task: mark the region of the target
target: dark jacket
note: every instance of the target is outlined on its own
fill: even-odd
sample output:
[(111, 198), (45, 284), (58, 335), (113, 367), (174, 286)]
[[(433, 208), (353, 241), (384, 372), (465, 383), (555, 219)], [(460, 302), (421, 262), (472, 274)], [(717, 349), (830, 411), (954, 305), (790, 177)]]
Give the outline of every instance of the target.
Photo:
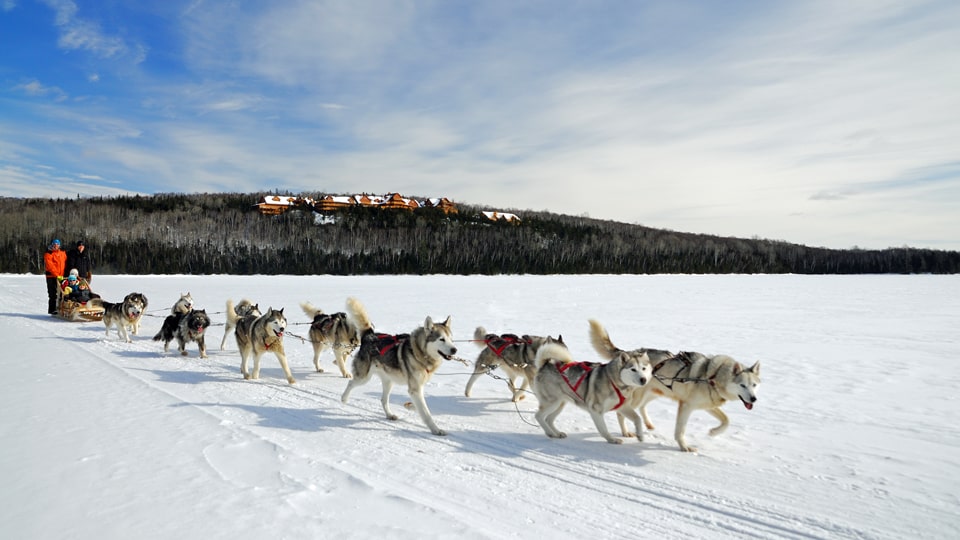
[(91, 278), (92, 262), (88, 256), (86, 248), (82, 252), (76, 247), (67, 252), (65, 269), (65, 273), (70, 271), (72, 269), (77, 269), (79, 276), (88, 280)]

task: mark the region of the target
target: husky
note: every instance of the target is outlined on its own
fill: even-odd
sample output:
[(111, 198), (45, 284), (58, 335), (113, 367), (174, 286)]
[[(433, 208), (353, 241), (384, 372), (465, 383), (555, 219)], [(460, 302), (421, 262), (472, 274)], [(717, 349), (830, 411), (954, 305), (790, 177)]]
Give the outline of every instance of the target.
[(106, 329), (106, 335), (109, 336), (110, 327), (116, 325), (118, 336), (128, 343), (132, 342), (127, 330), (129, 326), (131, 334), (138, 335), (141, 320), (148, 304), (146, 296), (137, 292), (132, 292), (124, 297), (122, 302), (116, 303), (101, 301), (104, 310), (103, 319)]
[(172, 315), (189, 313), (193, 308), (194, 303), (190, 292), (185, 293), (181, 293), (181, 297), (174, 303), (171, 309), (171, 313)]
[[(685, 439), (686, 425), (692, 412), (696, 410), (705, 410), (721, 422), (709, 431), (710, 436), (720, 435), (729, 426), (729, 419), (720, 407), (728, 401), (739, 400), (751, 411), (757, 399), (757, 393), (760, 383), (760, 361), (745, 370), (741, 364), (729, 356), (723, 355), (710, 356), (694, 352), (682, 352), (675, 354), (660, 350), (636, 349), (648, 353), (653, 364), (651, 382), (631, 397), (628, 409), (638, 408), (646, 428), (652, 430), (654, 426), (647, 415), (646, 404), (658, 397), (667, 397), (679, 402), (674, 435), (681, 451), (694, 452), (696, 448), (689, 446)], [(591, 343), (600, 355), (610, 357), (624, 352), (612, 343), (607, 332), (599, 322), (590, 320)], [(620, 426), (626, 437), (627, 432), (621, 416)]]
[(320, 366), (319, 359), (322, 352), (327, 349), (332, 349), (335, 362), (344, 378), (351, 378), (352, 376), (346, 368), (346, 359), (359, 345), (359, 334), (344, 312), (326, 314), (320, 309), (307, 302), (301, 302), (301, 307), (306, 315), (313, 319), (308, 335), (314, 351), (313, 363), (317, 372), (322, 374), (323, 370)]
[[(258, 304), (254, 304), (249, 300), (243, 298), (235, 307), (232, 300), (227, 300), (226, 307), (226, 313), (234, 313), (238, 318), (242, 318), (247, 315), (255, 312), (257, 316), (261, 315)], [(228, 316), (220, 347), (220, 350), (225, 350), (226, 342), (231, 332), (235, 331), (235, 323), (237, 319), (232, 319)]]
[(568, 349), (560, 344), (546, 344), (539, 349), (535, 358), (537, 373), (534, 380), (533, 389), (540, 404), (535, 417), (549, 438), (565, 438), (566, 434), (557, 429), (554, 422), (568, 401), (588, 411), (600, 434), (611, 444), (622, 444), (622, 440), (611, 435), (606, 425), (603, 414), (610, 411), (616, 411), (630, 417), (639, 430), (640, 418), (633, 409), (623, 407), (626, 403), (626, 398), (634, 389), (642, 387), (648, 383), (652, 371), (647, 354), (633, 354), (623, 351), (613, 355), (609, 363), (583, 362), (574, 362)]
[[(228, 323), (234, 326), (236, 340), (241, 358), (241, 364), (240, 369), (244, 379), (259, 379), (261, 358), (265, 352), (272, 352), (277, 358), (289, 384), (295, 384), (296, 381), (292, 375), (284, 352), (283, 338), (287, 323), (282, 309), (276, 310), (271, 307), (267, 312), (260, 314), (258, 310), (241, 317), (232, 309), (227, 310)], [(253, 361), (253, 370), (248, 372), (247, 365), (252, 355)]]
[[(483, 350), (479, 353), (474, 370), (466, 385), (465, 396), (470, 397), (471, 389), (478, 378), (500, 366), (507, 375), (507, 383), (513, 395), (511, 401), (516, 402), (525, 398), (525, 393), (536, 375), (535, 356), (540, 347), (548, 343), (563, 343), (562, 335), (556, 338), (527, 335), (519, 336), (512, 334), (488, 334), (483, 327), (477, 327), (474, 334), (474, 341), (482, 344)], [(516, 381), (523, 377), (523, 384), (517, 388)]]
[(390, 393), (394, 384), (406, 385), (412, 403), (424, 423), (434, 435), (443, 436), (447, 433), (437, 426), (424, 399), (423, 388), (443, 362), (452, 358), (458, 352), (453, 342), (449, 315), (443, 323), (436, 323), (428, 316), (422, 326), (415, 328), (411, 333), (393, 336), (375, 333), (364, 306), (354, 298), (349, 298), (346, 304), (348, 317), (360, 334), (360, 347), (353, 359), (352, 366), (353, 378), (349, 380), (341, 399), (346, 404), (353, 389), (368, 382), (371, 376), (375, 374), (380, 377), (382, 384), (381, 402), (384, 412), (389, 420), (399, 419), (389, 408)]
[(205, 332), (212, 322), (204, 310), (190, 310), (189, 312), (173, 314), (167, 316), (160, 331), (153, 337), (154, 341), (164, 340), (164, 352), (169, 352), (169, 342), (176, 338), (178, 345), (178, 350), (182, 356), (187, 356), (186, 344), (192, 340), (198, 343), (200, 358), (207, 358), (205, 342)]

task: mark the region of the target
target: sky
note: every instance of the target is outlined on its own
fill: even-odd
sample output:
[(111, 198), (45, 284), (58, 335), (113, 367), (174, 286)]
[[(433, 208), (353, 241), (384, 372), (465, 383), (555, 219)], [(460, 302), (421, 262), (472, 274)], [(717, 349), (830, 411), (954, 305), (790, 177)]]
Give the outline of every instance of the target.
[(495, 210), (545, 210), (688, 232), (776, 240), (842, 249), (908, 246), (960, 250), (960, 4), (951, 0), (683, 1), (294, 1), (0, 0), (0, 196), (45, 197), (198, 192), (367, 193), (446, 198)]
[[(5, 379), (0, 397), (0, 517), (5, 539), (262, 539), (267, 538), (426, 539), (597, 538), (829, 540), (943, 539), (957, 536), (960, 430), (955, 422), (960, 350), (955, 321), (960, 317), (960, 276), (646, 275), (642, 276), (94, 276), (93, 289), (110, 301), (137, 290), (150, 300), (139, 334), (126, 343), (100, 322), (69, 322), (46, 315), (45, 289), (38, 275), (0, 275), (0, 333), (6, 354), (0, 356)], [(685, 438), (698, 452), (682, 453), (673, 438), (676, 405), (660, 398), (647, 406), (656, 428), (616, 446), (602, 439), (587, 412), (568, 404), (555, 421), (568, 437), (550, 440), (534, 419), (538, 401), (532, 393), (514, 405), (505, 381), (483, 376), (463, 395), (481, 346), (471, 342), (476, 325), (496, 333), (562, 335), (576, 361), (601, 361), (589, 344), (587, 318), (597, 318), (619, 348), (647, 347), (729, 354), (744, 365), (761, 362), (758, 400), (749, 411), (737, 399), (722, 406), (731, 423), (722, 435), (707, 435), (717, 421), (703, 410), (692, 413)], [(329, 313), (342, 310), (349, 295), (361, 300), (379, 332), (409, 332), (431, 315), (436, 321), (450, 316), (458, 360), (441, 364), (424, 390), (425, 400), (444, 436), (432, 436), (415, 411), (406, 409), (407, 389), (396, 386), (389, 401), (399, 420), (385, 419), (377, 378), (355, 389), (345, 405), (340, 398), (347, 384), (327, 350), (320, 357), (323, 374), (313, 371), (311, 344), (301, 341), (310, 323), (297, 304), (306, 300)], [(283, 343), (296, 383), (289, 386), (273, 354), (263, 356), (260, 380), (243, 380), (234, 336), (220, 349), (227, 298), (283, 309), (289, 323)], [(185, 290), (211, 317), (205, 360), (191, 342), (185, 358), (150, 339)], [(672, 306), (651, 317), (636, 305)], [(603, 421), (619, 437), (613, 412)]]

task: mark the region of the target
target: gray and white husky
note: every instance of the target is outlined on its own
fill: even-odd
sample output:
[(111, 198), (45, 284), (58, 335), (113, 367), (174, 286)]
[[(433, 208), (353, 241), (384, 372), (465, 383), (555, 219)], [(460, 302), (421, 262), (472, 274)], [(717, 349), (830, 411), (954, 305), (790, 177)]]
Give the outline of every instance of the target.
[[(242, 318), (247, 315), (255, 312), (257, 316), (262, 315), (257, 304), (253, 304), (249, 299), (243, 299), (234, 307), (232, 299), (228, 299), (226, 305), (226, 313), (234, 313), (237, 317)], [(220, 350), (225, 350), (225, 345), (228, 337), (235, 329), (237, 319), (227, 318), (224, 332), (220, 346)]]
[(205, 334), (212, 321), (204, 310), (191, 310), (186, 313), (178, 313), (167, 316), (160, 331), (153, 338), (154, 342), (164, 340), (164, 352), (168, 352), (170, 342), (175, 338), (178, 343), (178, 350), (182, 356), (187, 356), (186, 343), (193, 341), (198, 344), (200, 358), (207, 358), (205, 342)]
[[(474, 336), (474, 342), (480, 344), (483, 348), (475, 362), (474, 371), (466, 384), (465, 396), (470, 397), (472, 388), (477, 379), (499, 366), (507, 376), (507, 383), (512, 393), (512, 401), (516, 402), (523, 399), (528, 388), (532, 383), (536, 374), (535, 357), (540, 347), (548, 343), (563, 343), (562, 335), (556, 338), (527, 335), (518, 336), (514, 334), (488, 334), (484, 327), (477, 327)], [(519, 378), (523, 379), (522, 385), (517, 387), (516, 383)]]
[(171, 309), (171, 314), (175, 315), (178, 314), (185, 314), (189, 312), (193, 309), (194, 303), (190, 292), (185, 293), (181, 293), (181, 297), (174, 303)]
[[(282, 309), (276, 310), (271, 307), (262, 316), (252, 312), (242, 317), (238, 316), (235, 311), (231, 309), (227, 311), (227, 316), (235, 328), (235, 334), (238, 347), (241, 357), (241, 364), (240, 368), (244, 379), (259, 379), (261, 357), (267, 352), (273, 353), (277, 358), (289, 384), (296, 382), (290, 370), (284, 349), (283, 338), (287, 323)], [(253, 360), (253, 371), (248, 371), (247, 366), (251, 356)]]
[(323, 370), (320, 366), (319, 359), (322, 352), (328, 349), (333, 351), (335, 362), (344, 378), (352, 378), (346, 367), (346, 359), (359, 345), (359, 335), (356, 329), (351, 323), (345, 312), (339, 312), (331, 314), (325, 313), (308, 302), (301, 302), (301, 307), (306, 315), (312, 318), (312, 322), (308, 335), (314, 351), (313, 362), (317, 372), (322, 374)]
[(364, 306), (356, 299), (348, 298), (346, 311), (351, 322), (360, 334), (360, 347), (353, 359), (352, 368), (353, 378), (349, 381), (341, 399), (346, 404), (353, 389), (368, 382), (372, 375), (377, 374), (382, 382), (381, 402), (384, 412), (389, 420), (399, 419), (389, 408), (390, 393), (394, 384), (406, 385), (413, 404), (424, 423), (434, 435), (447, 435), (436, 424), (424, 399), (423, 390), (432, 375), (443, 363), (458, 352), (453, 342), (449, 315), (443, 323), (436, 323), (428, 316), (422, 326), (418, 326), (408, 334), (392, 335), (375, 333)]
[[(662, 396), (679, 402), (674, 435), (681, 450), (689, 452), (697, 449), (688, 445), (685, 439), (686, 425), (692, 412), (696, 410), (705, 410), (721, 422), (709, 431), (710, 436), (720, 435), (728, 426), (730, 421), (721, 408), (727, 401), (740, 401), (751, 411), (757, 399), (757, 393), (760, 383), (760, 361), (747, 369), (730, 356), (722, 355), (710, 356), (694, 352), (682, 352), (675, 354), (660, 350), (636, 349), (650, 355), (653, 366), (651, 382), (630, 397), (629, 409), (638, 408), (647, 429), (655, 429), (645, 410), (647, 402)], [(611, 357), (625, 352), (612, 343), (607, 332), (599, 322), (590, 320), (591, 343), (600, 355)], [(621, 430), (627, 435), (625, 424), (620, 416)], [(622, 411), (627, 414), (626, 407)]]
[(566, 434), (556, 429), (555, 420), (566, 404), (570, 402), (587, 411), (599, 432), (611, 444), (621, 444), (622, 440), (611, 435), (606, 425), (603, 415), (611, 411), (621, 412), (631, 418), (639, 428), (639, 417), (634, 410), (624, 406), (628, 395), (636, 388), (644, 386), (650, 379), (651, 368), (648, 357), (644, 354), (635, 355), (622, 351), (614, 355), (608, 363), (584, 362), (575, 362), (567, 348), (558, 344), (547, 344), (540, 348), (535, 359), (538, 370), (533, 387), (540, 405), (535, 416), (549, 438), (565, 438)]
[(147, 296), (137, 292), (132, 292), (125, 296), (122, 302), (114, 303), (101, 300), (104, 309), (103, 320), (105, 327), (106, 335), (109, 336), (109, 331), (112, 326), (116, 326), (118, 335), (129, 344), (131, 340), (127, 328), (134, 335), (138, 334), (141, 320), (148, 304)]

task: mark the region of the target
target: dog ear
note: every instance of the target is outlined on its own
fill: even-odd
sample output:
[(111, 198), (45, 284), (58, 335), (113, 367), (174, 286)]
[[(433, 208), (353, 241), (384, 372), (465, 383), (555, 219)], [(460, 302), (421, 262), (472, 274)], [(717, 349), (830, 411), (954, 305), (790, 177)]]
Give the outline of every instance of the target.
[(432, 329), (434, 323), (433, 322), (432, 318), (429, 316), (427, 316), (423, 325), (425, 329)]
[(748, 371), (749, 371), (758, 376), (759, 376), (760, 368), (760, 361), (756, 361), (754, 365), (749, 368)]
[(451, 326), (451, 316), (448, 315), (448, 316), (442, 325), (448, 328), (452, 327)]
[(733, 368), (733, 376), (737, 376), (741, 374), (743, 370), (742, 366), (739, 362), (735, 362)]

